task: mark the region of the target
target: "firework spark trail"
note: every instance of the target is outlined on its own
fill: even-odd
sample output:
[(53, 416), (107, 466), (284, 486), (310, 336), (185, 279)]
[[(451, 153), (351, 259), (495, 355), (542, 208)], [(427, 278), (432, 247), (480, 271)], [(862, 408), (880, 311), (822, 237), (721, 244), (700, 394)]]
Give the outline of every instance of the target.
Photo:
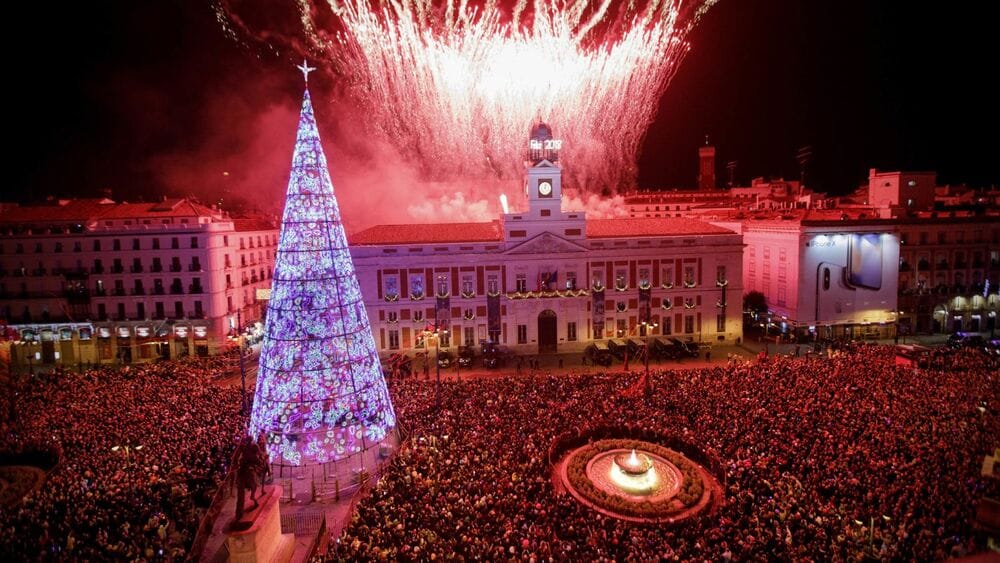
[(471, 5), (464, 0), (382, 0), (327, 0), (340, 29), (330, 34), (316, 21), (320, 10), (309, 0), (296, 0), (303, 30), (314, 52), (320, 52), (351, 81), (350, 90), (370, 130), (392, 140), (402, 152), (419, 162), (424, 173), (433, 179), (473, 176), (512, 179), (521, 176), (527, 130), (539, 119), (549, 122), (564, 141), (563, 156), (572, 185), (586, 192), (613, 190), (633, 184), (638, 150), (662, 94), (689, 47), (684, 38), (703, 13), (718, 0), (658, 0), (623, 2), (608, 0), (519, 0), (507, 10), (494, 0)]

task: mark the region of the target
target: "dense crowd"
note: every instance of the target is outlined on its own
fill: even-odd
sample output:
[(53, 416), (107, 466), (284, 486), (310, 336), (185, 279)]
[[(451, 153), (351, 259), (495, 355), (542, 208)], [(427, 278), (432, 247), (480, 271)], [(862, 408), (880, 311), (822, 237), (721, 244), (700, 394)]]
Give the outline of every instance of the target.
[(143, 560), (182, 559), (189, 548), (213, 490), (224, 476), (243, 421), (239, 412), (239, 389), (213, 386), (210, 379), (220, 371), (233, 371), (234, 355), (150, 364), (35, 375), (24, 381), (17, 400), (15, 421), (0, 424), (0, 452), (49, 451), (57, 454), (59, 461), (42, 486), (13, 507), (0, 507), (0, 552), (5, 560)]
[[(869, 555), (884, 560), (941, 560), (979, 549), (969, 524), (978, 498), (999, 493), (995, 482), (979, 478), (982, 456), (997, 447), (1000, 434), (1000, 364), (978, 351), (940, 352), (928, 370), (896, 365), (890, 348), (848, 344), (829, 358), (771, 358), (763, 361), (688, 371), (657, 370), (654, 396), (647, 400), (631, 392), (639, 374), (606, 373), (574, 376), (483, 379), (444, 384), (441, 410), (435, 408), (434, 385), (409, 381), (394, 389), (395, 408), (411, 434), (384, 477), (362, 502), (328, 557), (335, 560), (616, 560), (855, 560)], [(631, 525), (597, 514), (556, 489), (546, 452), (554, 436), (564, 429), (581, 429), (604, 424), (631, 424), (677, 435), (714, 451), (725, 462), (725, 503), (717, 513), (675, 528)]]

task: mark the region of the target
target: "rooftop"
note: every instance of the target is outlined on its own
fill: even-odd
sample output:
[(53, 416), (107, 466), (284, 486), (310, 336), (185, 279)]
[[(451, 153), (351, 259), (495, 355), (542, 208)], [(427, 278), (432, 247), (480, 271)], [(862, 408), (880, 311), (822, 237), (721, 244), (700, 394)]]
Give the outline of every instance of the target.
[[(355, 246), (479, 242), (499, 242), (503, 240), (503, 233), (499, 221), (475, 223), (378, 225), (358, 232), (349, 237), (350, 244)], [(681, 236), (715, 234), (732, 234), (732, 231), (697, 220), (684, 218), (623, 218), (619, 219), (591, 219), (587, 221), (586, 232), (588, 238), (608, 238), (658, 236)]]

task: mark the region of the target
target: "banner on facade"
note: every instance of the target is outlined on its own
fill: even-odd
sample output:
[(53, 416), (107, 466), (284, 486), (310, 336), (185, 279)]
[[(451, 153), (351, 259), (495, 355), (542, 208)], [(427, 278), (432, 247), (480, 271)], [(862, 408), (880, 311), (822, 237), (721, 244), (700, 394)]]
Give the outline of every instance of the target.
[(500, 296), (499, 292), (494, 294), (491, 293), (487, 295), (487, 324), (490, 342), (499, 343), (500, 341), (502, 329), (501, 326), (501, 317)]
[(592, 293), (593, 298), (592, 303), (592, 318), (594, 335), (594, 339), (603, 338), (604, 333), (605, 313), (605, 292), (603, 288), (599, 290), (594, 290)]

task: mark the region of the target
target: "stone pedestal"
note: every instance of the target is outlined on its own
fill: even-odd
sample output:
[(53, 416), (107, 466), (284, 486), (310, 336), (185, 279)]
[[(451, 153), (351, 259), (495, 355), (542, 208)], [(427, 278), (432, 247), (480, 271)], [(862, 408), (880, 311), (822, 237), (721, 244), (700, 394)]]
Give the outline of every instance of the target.
[(272, 486), (266, 488), (265, 497), (258, 500), (260, 507), (244, 515), (244, 520), (252, 522), (249, 528), (237, 531), (227, 531), (226, 545), (229, 553), (228, 561), (235, 563), (257, 563), (286, 562), (291, 559), (295, 545), (294, 534), (282, 534), (279, 502), (281, 488)]

